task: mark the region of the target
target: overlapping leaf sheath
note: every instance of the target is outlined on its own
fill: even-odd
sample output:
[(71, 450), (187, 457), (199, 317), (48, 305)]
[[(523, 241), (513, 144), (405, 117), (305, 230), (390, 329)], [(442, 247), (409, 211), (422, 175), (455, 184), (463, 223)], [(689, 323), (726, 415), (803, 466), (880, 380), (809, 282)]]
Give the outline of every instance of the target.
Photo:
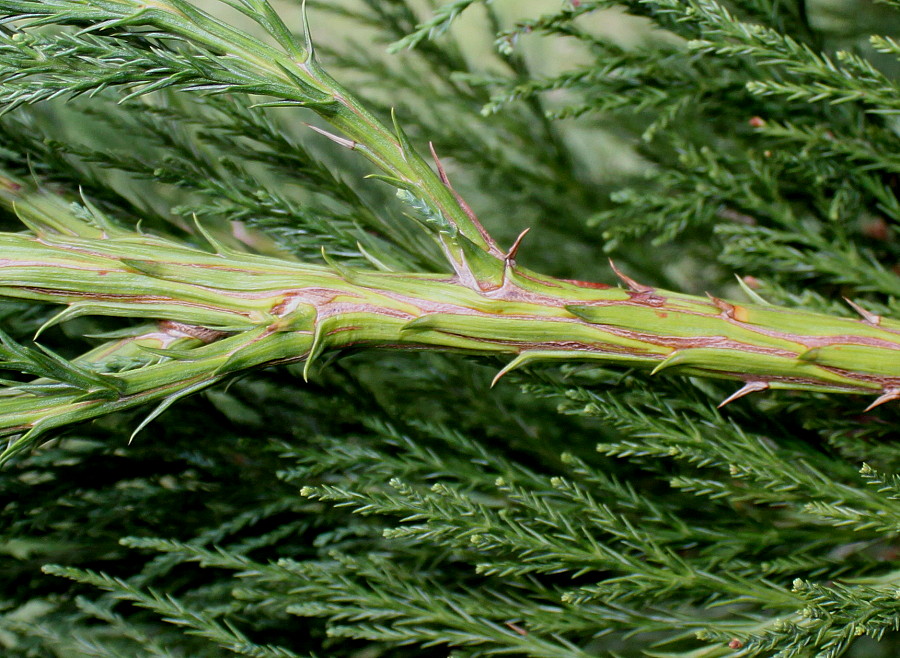
[[(900, 323), (865, 313), (859, 321), (755, 304), (745, 304), (679, 294), (642, 286), (623, 276), (626, 288), (549, 278), (518, 268), (513, 255), (493, 259), (494, 273), (486, 277), (491, 262), (483, 259), (467, 284), (459, 275), (359, 271), (297, 263), (218, 248), (213, 252), (104, 224), (99, 213), (93, 226), (74, 216), (57, 198), (8, 184), (5, 191), (35, 234), (0, 234), (0, 291), (3, 295), (66, 305), (50, 324), (85, 314), (156, 318), (158, 327), (144, 327), (72, 365), (98, 373), (110, 386), (58, 376), (56, 386), (35, 384), (10, 388), (0, 400), (0, 435), (23, 435), (6, 454), (44, 430), (151, 401), (171, 402), (240, 370), (305, 359), (307, 369), (322, 352), (354, 347), (454, 350), (477, 354), (511, 355), (514, 359), (502, 372), (531, 361), (584, 359), (744, 381), (738, 395), (768, 387), (876, 394), (876, 403), (900, 397)], [(127, 352), (132, 366), (119, 371), (111, 364)]]

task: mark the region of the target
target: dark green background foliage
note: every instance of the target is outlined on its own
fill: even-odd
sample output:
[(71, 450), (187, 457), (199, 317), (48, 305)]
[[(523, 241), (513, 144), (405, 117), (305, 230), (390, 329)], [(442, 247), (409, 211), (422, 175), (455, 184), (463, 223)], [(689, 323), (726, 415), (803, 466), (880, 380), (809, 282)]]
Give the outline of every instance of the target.
[[(128, 444), (141, 415), (117, 415), (69, 431), (0, 471), (0, 653), (5, 656), (468, 656), (501, 654), (531, 656), (892, 656), (900, 652), (900, 490), (897, 404), (864, 413), (862, 399), (805, 393), (767, 393), (715, 410), (733, 386), (690, 379), (575, 366), (537, 368), (512, 374), (492, 391), (487, 386), (499, 363), (450, 355), (374, 352), (339, 355), (304, 384), (300, 366), (265, 370), (179, 403)], [(308, 3), (322, 62), (385, 117), (393, 106), (415, 145), (433, 141), (457, 186), (503, 245), (532, 225), (521, 258), (528, 266), (561, 276), (608, 281), (607, 255), (645, 284), (739, 296), (733, 275), (752, 276), (761, 296), (776, 303), (850, 315), (842, 295), (884, 315), (900, 316), (900, 159), (898, 155), (897, 2), (767, 0), (491, 3), (457, 0), (436, 8), (399, 0)], [(0, 119), (2, 167), (77, 199), (79, 193), (123, 222), (194, 241), (192, 214), (223, 239), (250, 242), (256, 250), (314, 261), (322, 254), (367, 267), (366, 253), (412, 271), (440, 268), (437, 252), (403, 216), (405, 210), (353, 155), (304, 129), (304, 110), (252, 108), (259, 98), (164, 90), (120, 102), (141, 77), (115, 62), (148, 58), (176, 68), (185, 51), (151, 36), (50, 28), (21, 35), (8, 28), (0, 44), (0, 98), (12, 109)], [(65, 356), (90, 347), (85, 335), (121, 326), (112, 321), (76, 320), (46, 332), (40, 340)], [(2, 301), (0, 328), (25, 341), (56, 309)], [(34, 103), (57, 93), (111, 87), (91, 97)], [(281, 3), (288, 24), (300, 30), (299, 6)], [(42, 76), (14, 75), (50, 61)]]

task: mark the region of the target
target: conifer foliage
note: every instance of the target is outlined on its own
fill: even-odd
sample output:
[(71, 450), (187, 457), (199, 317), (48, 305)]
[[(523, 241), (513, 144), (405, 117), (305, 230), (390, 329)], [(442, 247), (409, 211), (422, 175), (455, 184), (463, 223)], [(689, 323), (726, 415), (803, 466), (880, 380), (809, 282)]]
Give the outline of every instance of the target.
[(0, 482), (0, 654), (14, 656), (666, 656), (894, 656), (900, 647), (900, 447), (900, 160), (898, 153), (900, 3), (845, 0), (620, 0), (271, 2), (267, 0), (0, 0), (0, 435), (7, 439)]

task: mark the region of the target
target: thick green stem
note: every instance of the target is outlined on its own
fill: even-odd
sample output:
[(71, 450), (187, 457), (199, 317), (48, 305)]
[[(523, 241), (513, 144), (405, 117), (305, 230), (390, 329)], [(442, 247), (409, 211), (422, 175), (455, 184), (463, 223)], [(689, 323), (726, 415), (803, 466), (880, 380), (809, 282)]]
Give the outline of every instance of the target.
[[(81, 362), (116, 382), (112, 387), (76, 368), (54, 388), (40, 382), (6, 389), (0, 397), (0, 435), (18, 436), (0, 459), (6, 459), (45, 430), (153, 401), (165, 406), (236, 371), (291, 361), (306, 361), (305, 374), (322, 351), (361, 346), (444, 350), (511, 355), (511, 363), (499, 373), (533, 361), (582, 359), (741, 381), (744, 385), (727, 400), (770, 387), (877, 395), (872, 406), (900, 397), (900, 323), (859, 310), (863, 319), (853, 320), (767, 306), (683, 295), (642, 286), (621, 275), (627, 289), (555, 279), (522, 269), (514, 261), (518, 243), (503, 254), (451, 187), (438, 161), (436, 173), (410, 146), (401, 130), (385, 127), (316, 63), (311, 43), (298, 44), (264, 1), (247, 9), (277, 39), (281, 49), (262, 43), (181, 0), (0, 0), (0, 11), (19, 12), (23, 19), (127, 30), (149, 27), (212, 52), (224, 69), (210, 71), (200, 84), (274, 96), (277, 103), (309, 106), (344, 134), (330, 138), (367, 156), (414, 203), (426, 209), (428, 227), (445, 250), (454, 275), (364, 272), (294, 263), (224, 250), (212, 253), (118, 228), (97, 212), (93, 225), (74, 217), (61, 199), (0, 180), (0, 202), (15, 209), (35, 234), (0, 234), (0, 295), (66, 305), (54, 322), (86, 314), (156, 319), (161, 325), (89, 354)], [(110, 373), (109, 360), (125, 354), (137, 359), (138, 367)]]
[[(224, 332), (259, 331), (254, 344), (281, 333), (314, 335), (317, 349), (364, 345), (447, 349), (516, 355), (519, 362), (538, 358), (593, 359), (622, 362), (659, 371), (667, 367), (694, 374), (768, 383), (772, 387), (851, 392), (883, 392), (900, 387), (900, 324), (877, 317), (855, 320), (767, 306), (691, 296), (634, 285), (629, 289), (535, 277), (508, 262), (504, 285), (488, 292), (472, 290), (450, 275), (356, 271), (293, 263), (236, 253), (211, 254), (158, 239), (135, 235), (102, 240), (44, 235), (39, 238), (1, 234), (3, 295), (68, 304), (60, 320), (87, 313), (167, 319)], [(284, 350), (260, 351), (258, 365), (270, 361), (303, 359), (308, 355), (289, 340)]]
[[(5, 199), (18, 198), (17, 209), (32, 222), (39, 235), (0, 234), (0, 295), (67, 305), (53, 322), (85, 314), (156, 318), (162, 323), (156, 335), (135, 338), (153, 358), (144, 367), (105, 375), (120, 380), (118, 398), (73, 391), (40, 395), (21, 393), (0, 398), (0, 435), (25, 434), (25, 443), (37, 432), (156, 400), (166, 403), (239, 371), (271, 364), (306, 360), (306, 370), (322, 352), (360, 346), (444, 350), (513, 356), (504, 371), (537, 360), (588, 360), (743, 381), (739, 394), (770, 388), (877, 394), (876, 403), (900, 397), (900, 323), (867, 314), (860, 321), (762, 305), (691, 296), (644, 287), (623, 276), (627, 289), (536, 276), (506, 259), (501, 284), (490, 290), (472, 289), (454, 275), (370, 272), (295, 263), (236, 252), (210, 253), (165, 240), (111, 228), (102, 235), (70, 214), (60, 201), (8, 184)], [(188, 349), (167, 349), (166, 341), (181, 336), (207, 343)]]

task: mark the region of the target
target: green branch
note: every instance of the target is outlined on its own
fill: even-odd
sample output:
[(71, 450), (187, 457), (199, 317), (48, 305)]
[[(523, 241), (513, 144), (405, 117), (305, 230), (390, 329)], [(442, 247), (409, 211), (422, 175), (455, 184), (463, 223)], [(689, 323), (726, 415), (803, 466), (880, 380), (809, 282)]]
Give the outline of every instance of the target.
[[(322, 352), (369, 346), (408, 349), (434, 349), (515, 357), (498, 375), (537, 361), (589, 360), (742, 381), (744, 386), (725, 402), (747, 393), (772, 388), (877, 394), (876, 404), (900, 397), (900, 324), (859, 309), (864, 319), (852, 320), (787, 309), (684, 295), (643, 286), (620, 274), (627, 288), (535, 277), (518, 267), (512, 255), (503, 262), (502, 285), (487, 291), (468, 286), (457, 276), (348, 270), (340, 265), (316, 266), (232, 251), (218, 244), (216, 254), (111, 226), (89, 225), (53, 196), (7, 181), (3, 197), (37, 235), (0, 233), (0, 295), (67, 305), (46, 326), (86, 314), (159, 319), (159, 329), (130, 339), (157, 360), (123, 372), (107, 372), (108, 349), (93, 363), (103, 386), (13, 394), (0, 398), (0, 435), (22, 435), (3, 455), (6, 459), (46, 430), (156, 400), (162, 411), (177, 399), (240, 371), (277, 363), (305, 361), (305, 374)], [(186, 349), (173, 349), (170, 342), (186, 336), (202, 344)]]
[[(50, 42), (30, 41), (31, 52), (16, 46), (28, 33), (13, 33), (0, 60), (10, 105), (112, 86), (127, 88), (129, 97), (165, 87), (260, 94), (276, 99), (264, 104), (302, 106), (313, 110), (343, 133), (343, 137), (315, 129), (376, 164), (444, 250), (454, 275), (356, 271), (337, 264), (323, 267), (246, 254), (211, 242), (216, 253), (120, 228), (91, 207), (89, 222), (75, 215), (60, 198), (7, 179), (0, 190), (0, 199), (32, 229), (33, 235), (0, 233), (0, 295), (67, 306), (45, 326), (87, 314), (157, 319), (159, 327), (135, 334), (66, 368), (58, 357), (3, 343), (10, 354), (5, 367), (56, 379), (64, 387), (12, 384), (0, 401), (0, 435), (17, 436), (0, 459), (7, 459), (47, 430), (149, 402), (160, 404), (150, 419), (178, 399), (240, 371), (283, 362), (305, 361), (304, 375), (322, 352), (369, 346), (509, 355), (514, 358), (497, 376), (534, 361), (590, 360), (739, 381), (744, 385), (722, 404), (748, 393), (771, 388), (875, 394), (871, 407), (900, 397), (900, 324), (853, 305), (863, 319), (853, 320), (782, 308), (685, 295), (640, 285), (617, 271), (626, 288), (555, 279), (519, 267), (515, 256), (524, 233), (508, 252), (501, 251), (451, 186), (435, 154), (436, 172), (417, 154), (398, 125), (389, 130), (317, 64), (309, 36), (300, 44), (264, 0), (231, 3), (265, 28), (279, 47), (256, 40), (182, 0), (61, 0), (22, 2), (0, 0), (0, 10), (12, 14), (6, 21), (23, 29), (49, 24), (85, 25), (82, 32), (68, 38), (73, 51), (52, 50)], [(150, 39), (178, 42), (190, 52), (191, 70), (178, 67), (186, 55), (179, 49), (150, 48), (161, 66), (150, 72), (127, 65), (111, 79), (108, 57), (85, 62), (85, 48), (101, 51), (120, 41), (140, 51)], [(135, 367), (114, 373), (108, 360), (121, 355), (146, 358)], [(33, 78), (50, 96), (24, 83)], [(174, 341), (195, 341), (175, 350)]]

